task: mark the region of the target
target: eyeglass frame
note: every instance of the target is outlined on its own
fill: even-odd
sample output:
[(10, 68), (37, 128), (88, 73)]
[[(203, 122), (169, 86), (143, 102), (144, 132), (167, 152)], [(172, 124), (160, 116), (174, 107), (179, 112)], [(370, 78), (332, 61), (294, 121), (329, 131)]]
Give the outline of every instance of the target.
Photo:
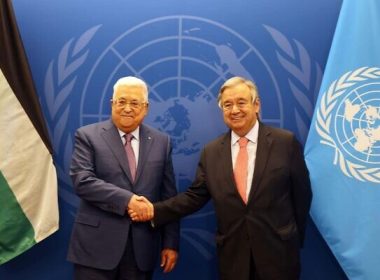
[(252, 103), (251, 101), (244, 99), (240, 99), (236, 102), (238, 103), (230, 102), (225, 102), (227, 103), (228, 107), (226, 107), (226, 104), (221, 104), (221, 106), (222, 110), (228, 112), (228, 111), (232, 111), (235, 105), (239, 110), (241, 110), (245, 108), (250, 104), (255, 104), (258, 99), (257, 96), (253, 101)]
[[(146, 101), (133, 100), (129, 101), (123, 98), (118, 98), (120, 99), (111, 99), (110, 101), (111, 103), (116, 105), (119, 109), (124, 108), (128, 105), (129, 105), (129, 107), (135, 110), (137, 110), (141, 109), (144, 105), (148, 105), (150, 103)], [(124, 104), (120, 105), (120, 101), (125, 102)]]

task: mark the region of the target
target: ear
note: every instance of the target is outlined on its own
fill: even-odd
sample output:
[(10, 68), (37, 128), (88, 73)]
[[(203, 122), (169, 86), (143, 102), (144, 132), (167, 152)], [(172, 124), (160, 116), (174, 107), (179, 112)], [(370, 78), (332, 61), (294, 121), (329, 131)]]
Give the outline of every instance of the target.
[(259, 98), (256, 98), (255, 102), (254, 100), (255, 111), (258, 115), (259, 114), (261, 110), (261, 103)]
[(145, 108), (145, 114), (143, 115), (147, 115), (149, 110), (149, 103), (146, 103)]

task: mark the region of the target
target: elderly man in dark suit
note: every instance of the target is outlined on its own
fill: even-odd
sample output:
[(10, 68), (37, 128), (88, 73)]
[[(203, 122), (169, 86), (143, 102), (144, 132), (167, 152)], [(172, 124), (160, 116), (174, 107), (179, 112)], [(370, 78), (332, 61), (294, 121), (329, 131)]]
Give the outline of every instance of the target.
[[(168, 200), (162, 201), (154, 204), (154, 217), (153, 222), (156, 227), (178, 219), (197, 211), (212, 198), (217, 218), (217, 230), (216, 239), (219, 262), (220, 279), (238, 280), (258, 279), (262, 280), (277, 279), (299, 279), (300, 263), (299, 250), (303, 243), (306, 223), (312, 196), (308, 171), (306, 167), (300, 145), (292, 133), (282, 129), (269, 127), (258, 121), (260, 102), (257, 89), (252, 82), (239, 77), (233, 77), (225, 82), (220, 91), (218, 101), (226, 124), (231, 130), (205, 146), (202, 152), (194, 182), (188, 190)], [(135, 220), (144, 220), (144, 215), (130, 209), (131, 218)]]
[[(179, 239), (179, 224), (176, 222), (159, 229), (152, 229), (150, 223), (133, 223), (127, 213), (128, 208), (140, 212), (138, 201), (143, 200), (142, 195), (153, 202), (177, 195), (172, 164), (170, 140), (168, 136), (142, 123), (148, 111), (148, 91), (145, 82), (135, 77), (123, 77), (115, 83), (112, 103), (112, 119), (80, 128), (75, 134), (75, 149), (73, 154), (70, 174), (73, 180), (75, 190), (81, 201), (73, 229), (67, 259), (75, 264), (74, 269), (75, 279), (151, 279), (159, 251), (161, 246), (161, 265), (166, 273), (171, 271), (176, 264)], [(151, 213), (145, 212), (142, 216), (147, 216)]]

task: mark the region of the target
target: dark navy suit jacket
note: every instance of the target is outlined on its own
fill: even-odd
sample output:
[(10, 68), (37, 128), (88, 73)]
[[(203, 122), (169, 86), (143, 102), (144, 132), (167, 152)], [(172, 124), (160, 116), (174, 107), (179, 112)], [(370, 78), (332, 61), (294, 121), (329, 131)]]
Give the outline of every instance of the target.
[(170, 224), (159, 230), (151, 227), (150, 223), (132, 223), (126, 211), (126, 205), (133, 194), (143, 195), (153, 202), (159, 201), (176, 195), (177, 191), (175, 185), (171, 154), (171, 148), (169, 136), (146, 125), (140, 125), (140, 134), (139, 157), (135, 183), (132, 182), (126, 155), (120, 135), (113, 122), (109, 120), (79, 128), (75, 136), (75, 145), (70, 172), (76, 193), (81, 199), (73, 229), (68, 254), (68, 260), (74, 263), (101, 269), (112, 269), (117, 266), (126, 248), (128, 236), (132, 233), (133, 246), (138, 267), (143, 271), (152, 270), (155, 266), (160, 249), (167, 248), (178, 249), (179, 237), (179, 223)]
[(237, 190), (233, 177), (233, 171), (231, 153), (231, 131), (225, 134), (205, 146), (200, 159), (195, 180), (189, 189), (175, 197), (155, 204), (155, 211), (154, 224), (158, 226), (177, 219), (194, 212), (200, 208), (212, 198), (217, 219), (217, 227), (216, 240), (219, 265), (220, 279), (227, 280), (246, 280), (251, 279), (250, 270), (252, 266), (250, 262), (252, 255), (254, 260), (256, 279), (275, 280), (293, 280), (298, 279), (300, 270), (299, 261), (299, 250), (304, 240), (305, 228), (312, 196), (310, 185), (309, 176), (300, 145), (292, 133), (281, 129), (269, 127), (260, 123), (259, 129), (256, 158), (252, 185), (247, 205), (242, 200)]

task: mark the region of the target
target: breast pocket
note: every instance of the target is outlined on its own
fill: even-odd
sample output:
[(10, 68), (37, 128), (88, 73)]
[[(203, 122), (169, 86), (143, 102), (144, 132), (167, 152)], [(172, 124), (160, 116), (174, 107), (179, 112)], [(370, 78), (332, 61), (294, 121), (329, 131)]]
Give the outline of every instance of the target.
[(144, 184), (151, 187), (151, 188), (155, 188), (158, 185), (160, 185), (163, 177), (164, 169), (164, 162), (162, 161), (148, 161), (143, 168), (143, 173), (141, 174), (143, 178), (143, 180), (148, 184)]
[(162, 161), (149, 161), (145, 163), (144, 170), (149, 173), (155, 176), (159, 175), (163, 175), (162, 174), (164, 170), (164, 162)]
[(277, 166), (268, 170), (270, 176), (289, 177), (289, 174), (290, 170), (288, 166)]

